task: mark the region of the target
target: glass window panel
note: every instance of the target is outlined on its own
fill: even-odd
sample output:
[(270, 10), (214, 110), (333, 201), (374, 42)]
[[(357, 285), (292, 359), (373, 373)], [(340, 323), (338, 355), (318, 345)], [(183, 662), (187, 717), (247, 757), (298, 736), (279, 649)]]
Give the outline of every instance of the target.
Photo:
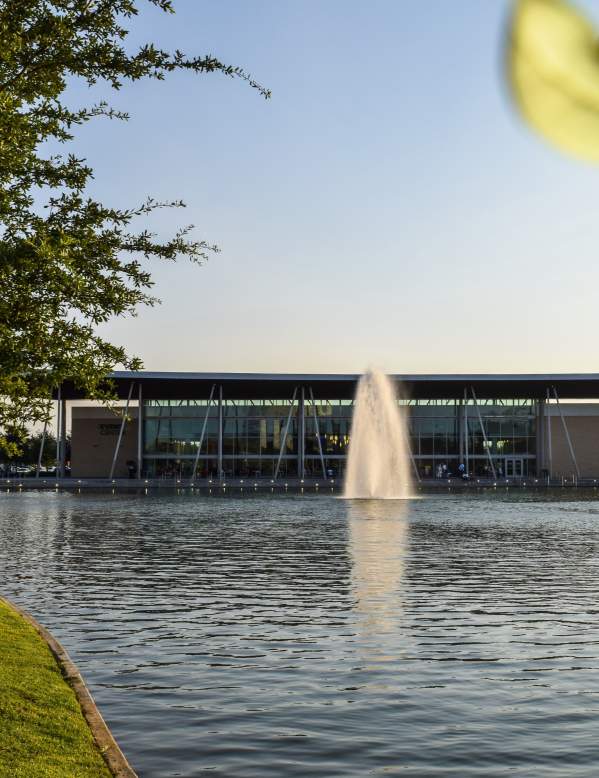
[(417, 457), (420, 453), (420, 440), (418, 435), (410, 435), (410, 443), (412, 454)]
[(528, 437), (515, 437), (513, 440), (513, 454), (524, 454), (528, 453)]
[(484, 419), (486, 433), (489, 438), (494, 437), (499, 437), (501, 433), (501, 426), (499, 421), (495, 419)]
[(433, 445), (433, 437), (421, 434), (420, 437), (420, 454), (425, 455), (432, 455), (434, 450)]
[(434, 452), (435, 456), (443, 455), (447, 455), (447, 439), (446, 435), (435, 435), (434, 440)]
[(534, 425), (529, 421), (522, 420), (514, 421), (514, 435), (519, 437), (524, 436), (530, 435), (534, 429)]
[(453, 422), (448, 419), (441, 419), (437, 418), (433, 420), (433, 431), (435, 435), (445, 435), (451, 430), (453, 426)]

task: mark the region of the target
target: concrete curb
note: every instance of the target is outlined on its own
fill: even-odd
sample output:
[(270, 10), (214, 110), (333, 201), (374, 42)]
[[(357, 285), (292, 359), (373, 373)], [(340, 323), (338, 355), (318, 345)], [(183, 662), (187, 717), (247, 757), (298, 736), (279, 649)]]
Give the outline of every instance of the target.
[(55, 659), (64, 678), (74, 691), (85, 719), (92, 733), (94, 739), (110, 771), (115, 778), (139, 778), (120, 749), (99, 711), (77, 668), (62, 645), (56, 640), (48, 630), (41, 625), (28, 613), (1, 595), (0, 601), (17, 613), (34, 628), (47, 645)]

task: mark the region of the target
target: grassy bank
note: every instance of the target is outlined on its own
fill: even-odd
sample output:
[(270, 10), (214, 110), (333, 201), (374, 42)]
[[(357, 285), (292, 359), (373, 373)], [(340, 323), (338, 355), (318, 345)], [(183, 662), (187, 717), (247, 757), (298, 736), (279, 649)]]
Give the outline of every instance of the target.
[(110, 773), (96, 747), (73, 690), (62, 677), (59, 667), (47, 646), (34, 629), (9, 607), (0, 601), (0, 778), (110, 778)]

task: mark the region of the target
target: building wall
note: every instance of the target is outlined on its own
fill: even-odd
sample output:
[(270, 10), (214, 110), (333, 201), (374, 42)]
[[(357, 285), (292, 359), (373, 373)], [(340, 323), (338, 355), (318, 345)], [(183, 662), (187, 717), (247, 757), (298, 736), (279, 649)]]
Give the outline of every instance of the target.
[[(122, 419), (122, 409), (117, 409), (117, 413), (103, 407), (72, 407), (71, 449), (71, 476), (78, 478), (108, 478)], [(127, 460), (137, 460), (137, 408), (130, 408), (128, 415), (133, 418), (126, 423), (117, 460), (114, 474), (114, 478), (123, 478), (128, 476)]]
[[(562, 404), (562, 410), (573, 446), (581, 477), (599, 477), (599, 406), (587, 404)], [(561, 419), (555, 406), (551, 406), (550, 414), (551, 424), (553, 476), (571, 478), (576, 472), (572, 459)]]
[[(191, 418), (192, 412), (177, 405), (175, 417), (169, 418), (163, 407), (159, 431), (150, 408), (146, 409), (149, 424), (146, 431), (144, 471), (153, 476), (159, 475), (165, 470), (190, 475), (195, 457), (191, 441), (198, 438), (206, 407), (196, 409), (196, 418)], [(89, 406), (72, 408), (72, 476), (78, 478), (108, 478), (122, 417), (104, 408)], [(562, 403), (561, 408), (567, 423), (582, 477), (599, 478), (599, 404)], [(271, 478), (276, 456), (269, 448), (270, 461), (256, 464), (254, 451), (249, 444), (254, 438), (239, 414), (229, 433), (230, 418), (225, 414), (224, 456), (223, 469), (227, 474), (233, 473), (231, 454), (249, 458), (237, 475), (255, 475), (254, 470), (260, 469), (260, 474)], [(346, 427), (335, 427), (336, 417), (327, 418), (328, 409), (319, 407), (319, 423), (327, 469), (334, 466), (336, 475), (343, 475), (345, 450), (341, 446), (349, 429), (350, 419), (341, 418)], [(571, 478), (575, 471), (557, 407), (552, 403), (547, 409), (551, 422), (553, 476)], [(126, 425), (115, 470), (115, 477), (128, 477), (127, 460), (137, 460), (137, 407), (132, 407), (128, 414), (133, 418)], [(211, 417), (198, 469), (213, 475), (217, 472), (216, 447), (216, 420)], [(280, 474), (294, 476), (297, 468), (296, 431), (292, 424), (289, 450), (282, 462)], [(423, 441), (429, 444), (428, 420), (423, 418), (419, 427), (419, 441), (413, 437), (412, 444), (418, 466), (427, 461)], [(315, 456), (313, 431), (308, 426), (306, 433), (307, 474), (321, 475), (320, 459)], [(473, 463), (487, 464), (476, 441), (476, 419), (469, 419), (469, 429), (472, 436), (469, 446), (471, 471), (475, 470)], [(494, 409), (482, 409), (490, 440), (495, 435), (505, 439), (505, 430), (497, 425), (497, 419), (489, 415)], [(545, 455), (538, 468), (548, 467), (545, 420), (541, 437)], [(452, 453), (447, 442), (447, 453), (443, 450), (439, 455), (451, 465)], [(515, 457), (527, 455), (516, 447), (504, 453)], [(533, 453), (531, 463), (524, 475), (535, 475)], [(435, 415), (434, 423), (438, 426), (440, 412), (431, 408), (430, 413)], [(433, 475), (436, 461), (431, 459), (432, 469), (430, 473), (422, 471), (422, 475)], [(435, 426), (434, 450), (436, 456), (438, 431)], [(260, 426), (255, 435), (258, 445), (262, 431)], [(191, 417), (185, 420), (176, 418), (184, 413)], [(456, 413), (454, 408), (446, 408), (443, 413)], [(269, 419), (265, 419), (267, 432)]]

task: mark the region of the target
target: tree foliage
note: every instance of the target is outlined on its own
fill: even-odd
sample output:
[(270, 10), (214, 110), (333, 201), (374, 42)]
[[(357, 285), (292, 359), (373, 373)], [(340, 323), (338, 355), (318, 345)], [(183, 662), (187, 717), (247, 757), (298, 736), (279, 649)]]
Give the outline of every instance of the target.
[[(117, 90), (125, 83), (147, 78), (162, 79), (171, 72), (184, 70), (199, 74), (218, 73), (244, 80), (266, 98), (270, 94), (240, 68), (228, 65), (211, 56), (189, 57), (179, 51), (167, 52), (150, 43), (130, 52), (127, 47), (128, 26), (140, 11), (140, 0), (2, 0), (0, 12), (0, 445), (10, 448), (9, 441), (28, 424), (48, 418), (52, 389), (68, 378), (92, 397), (107, 397), (106, 376), (116, 365), (139, 370), (140, 361), (98, 335), (97, 327), (113, 317), (134, 314), (138, 306), (157, 302), (149, 293), (152, 284), (147, 259), (175, 260), (183, 256), (200, 263), (217, 247), (193, 238), (186, 226), (164, 242), (145, 229), (135, 229), (135, 222), (161, 207), (183, 207), (183, 202), (157, 202), (151, 198), (124, 211), (94, 200), (86, 192), (94, 170), (67, 150), (78, 126), (98, 117), (125, 120), (129, 117), (104, 103), (72, 109), (64, 99), (69, 81), (76, 78), (91, 86), (100, 83)], [(174, 12), (171, 0), (143, 0), (168, 14)], [(47, 153), (48, 147), (66, 146), (62, 153)]]
[[(14, 443), (19, 445), (19, 452), (12, 455), (13, 456), (0, 455), (0, 467), (9, 468), (11, 465), (28, 466), (32, 472), (37, 465), (42, 446), (43, 432), (34, 432), (29, 434), (23, 439), (14, 440)], [(43, 470), (55, 466), (56, 462), (57, 443), (55, 435), (48, 429), (45, 438), (42, 453), (41, 465)], [(70, 439), (67, 437), (67, 455), (70, 445)]]

